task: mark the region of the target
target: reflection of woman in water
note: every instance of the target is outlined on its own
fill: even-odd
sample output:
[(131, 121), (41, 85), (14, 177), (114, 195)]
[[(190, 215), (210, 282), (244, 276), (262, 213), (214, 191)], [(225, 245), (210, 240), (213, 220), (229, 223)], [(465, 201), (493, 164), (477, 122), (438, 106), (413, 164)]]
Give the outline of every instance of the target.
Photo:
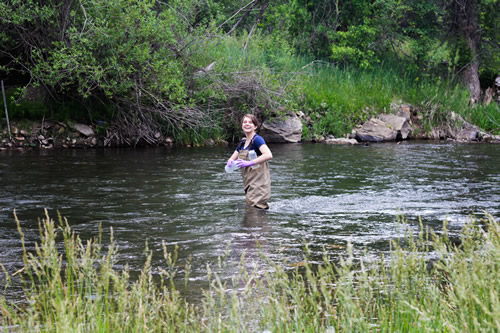
[[(242, 120), (242, 129), (246, 137), (241, 141), (227, 163), (230, 166), (235, 160), (237, 165), (242, 171), (243, 183), (246, 196), (246, 201), (247, 205), (263, 209), (269, 209), (268, 202), (270, 198), (271, 190), (271, 186), (269, 166), (267, 161), (273, 157), (269, 148), (262, 137), (255, 133), (259, 125), (257, 118), (253, 115), (247, 113)], [(256, 152), (257, 158), (250, 161), (249, 154), (252, 150)]]

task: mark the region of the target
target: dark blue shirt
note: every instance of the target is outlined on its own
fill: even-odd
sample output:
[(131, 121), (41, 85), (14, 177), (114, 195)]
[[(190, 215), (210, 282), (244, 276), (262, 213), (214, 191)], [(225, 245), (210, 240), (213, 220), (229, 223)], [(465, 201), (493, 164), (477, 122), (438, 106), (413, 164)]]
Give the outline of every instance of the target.
[(246, 140), (246, 138), (245, 138), (240, 142), (236, 148), (236, 151), (245, 150), (255, 150), (258, 156), (262, 155), (262, 153), (259, 148), (263, 145), (266, 144), (264, 139), (260, 136), (256, 134), (255, 134), (247, 148), (244, 148)]

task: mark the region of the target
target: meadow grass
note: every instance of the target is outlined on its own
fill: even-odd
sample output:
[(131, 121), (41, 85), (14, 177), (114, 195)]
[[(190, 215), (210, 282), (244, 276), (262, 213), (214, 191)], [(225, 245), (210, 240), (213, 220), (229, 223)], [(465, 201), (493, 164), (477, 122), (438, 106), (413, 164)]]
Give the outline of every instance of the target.
[[(115, 264), (119, 254), (112, 238), (105, 250), (99, 237), (83, 242), (61, 216), (56, 223), (47, 214), (40, 224), (40, 240), (34, 250), (26, 250), (22, 231), (19, 227), (24, 251), (24, 269), (21, 275), (25, 300), (16, 303), (0, 296), (1, 326), (3, 331), (40, 332), (334, 332), (500, 332), (500, 280), (500, 228), (491, 214), (482, 219), (473, 218), (464, 228), (458, 241), (449, 239), (445, 224), (442, 232), (437, 235), (421, 227), (417, 234), (408, 231), (405, 237), (394, 241), (389, 255), (371, 263), (353, 257), (350, 245), (345, 257), (337, 265), (325, 254), (321, 263), (311, 263), (306, 252), (304, 265), (291, 269), (280, 263), (272, 262), (262, 255), (267, 267), (266, 271), (248, 269), (243, 255), (238, 273), (225, 280), (208, 267), (209, 285), (196, 302), (190, 302), (176, 289), (175, 275), (181, 268), (177, 267), (175, 251), (170, 253), (164, 246), (164, 261), (159, 278), (152, 275), (150, 254), (139, 276), (133, 280), (127, 269), (116, 269)], [(398, 223), (398, 228), (408, 226)], [(17, 277), (7, 277), (8, 282)]]

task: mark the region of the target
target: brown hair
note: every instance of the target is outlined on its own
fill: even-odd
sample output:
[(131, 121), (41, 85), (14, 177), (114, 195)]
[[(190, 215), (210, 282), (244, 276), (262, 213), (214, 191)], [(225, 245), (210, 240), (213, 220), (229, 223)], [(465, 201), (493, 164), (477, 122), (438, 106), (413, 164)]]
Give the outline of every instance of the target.
[(252, 114), (246, 114), (242, 117), (241, 122), (242, 125), (243, 123), (243, 119), (246, 117), (250, 119), (251, 119), (252, 123), (257, 127), (259, 127), (260, 124), (259, 123), (258, 119)]

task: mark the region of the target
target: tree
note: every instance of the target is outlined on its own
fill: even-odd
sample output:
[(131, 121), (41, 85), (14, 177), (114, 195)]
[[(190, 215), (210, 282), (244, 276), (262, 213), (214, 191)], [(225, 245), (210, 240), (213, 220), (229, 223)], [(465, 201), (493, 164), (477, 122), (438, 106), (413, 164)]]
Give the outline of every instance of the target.
[(450, 29), (454, 36), (458, 51), (462, 66), (458, 71), (463, 73), (463, 79), (470, 93), (471, 104), (475, 103), (480, 100), (481, 92), (479, 76), (480, 53), (479, 52), (481, 39), (480, 36), (480, 28), (478, 23), (477, 10), (478, 4), (476, 0), (451, 0), (448, 4), (448, 11), (450, 22)]
[(165, 126), (170, 128), (195, 127), (203, 123), (207, 116), (206, 112), (195, 106), (188, 88), (189, 81), (196, 69), (190, 59), (194, 41), (206, 31), (201, 27), (199, 31), (192, 25), (195, 1), (171, 1), (167, 3), (151, 0), (63, 0), (25, 1), (9, 0), (0, 5), (0, 30), (3, 56), (18, 64), (22, 70), (30, 76), (30, 84), (42, 84), (54, 99), (75, 98), (84, 102), (88, 98), (98, 99), (113, 107), (115, 111), (114, 125), (118, 127), (115, 136), (126, 142), (144, 140), (154, 142), (157, 133)]

